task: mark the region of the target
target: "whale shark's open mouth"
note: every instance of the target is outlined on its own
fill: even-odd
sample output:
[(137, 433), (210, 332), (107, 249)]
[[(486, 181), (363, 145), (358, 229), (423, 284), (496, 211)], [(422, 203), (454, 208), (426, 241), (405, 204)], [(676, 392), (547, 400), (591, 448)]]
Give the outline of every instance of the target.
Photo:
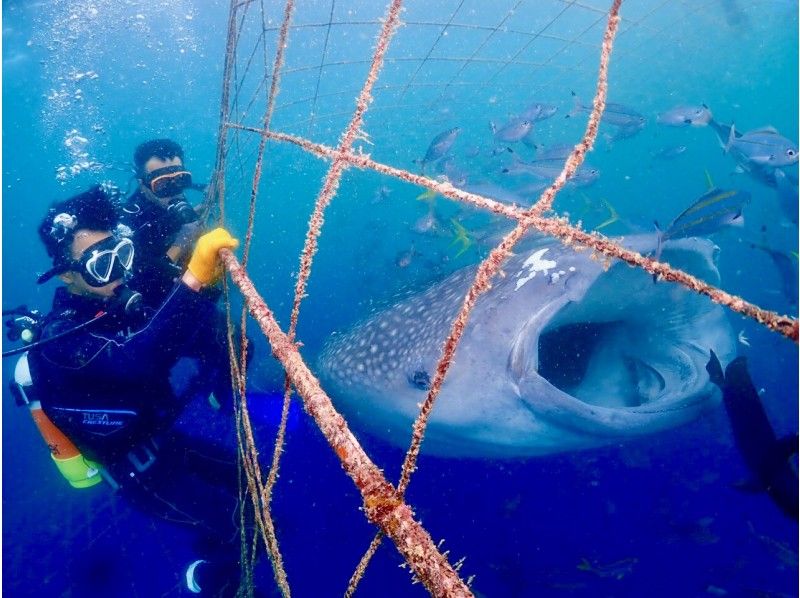
[[(539, 338), (539, 374), (555, 387), (587, 403), (608, 407), (634, 407), (656, 400), (666, 389), (667, 383), (663, 374), (643, 360), (631, 354), (617, 350), (609, 350), (609, 345), (617, 345), (621, 339), (629, 336), (625, 321), (609, 322), (577, 322), (548, 327)], [(604, 372), (602, 388), (597, 386), (595, 378), (598, 372)]]
[(555, 313), (537, 334), (535, 352), (537, 374), (553, 386), (585, 404), (614, 409), (646, 410), (664, 408), (692, 394), (708, 382), (704, 366), (708, 353), (704, 335), (709, 323), (707, 319), (718, 312), (711, 302), (668, 283), (655, 283), (645, 274), (619, 264), (598, 279), (578, 301), (571, 301)]

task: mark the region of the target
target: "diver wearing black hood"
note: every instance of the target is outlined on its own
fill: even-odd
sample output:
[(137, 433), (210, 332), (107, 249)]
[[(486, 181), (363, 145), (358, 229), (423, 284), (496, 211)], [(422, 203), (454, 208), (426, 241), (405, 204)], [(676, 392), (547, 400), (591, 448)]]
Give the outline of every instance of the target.
[(184, 154), (182, 147), (172, 139), (154, 139), (138, 145), (134, 154), (134, 168), (138, 186), (122, 207), (121, 221), (131, 229), (139, 258), (133, 268), (132, 285), (144, 295), (145, 302), (151, 306), (159, 306), (183, 271), (191, 254), (191, 247), (202, 231), (197, 213), (187, 200), (184, 193), (187, 189), (203, 189), (202, 185), (193, 184), (191, 172), (187, 170), (183, 162)]
[[(201, 364), (223, 362), (218, 343), (206, 341), (208, 326), (203, 323), (215, 323), (216, 306), (203, 295), (182, 284), (173, 285), (165, 302), (156, 311), (145, 308), (138, 293), (126, 284), (134, 265), (137, 249), (126, 228), (118, 225), (119, 209), (114, 196), (103, 186), (95, 186), (85, 192), (52, 206), (38, 230), (54, 266), (38, 278), (40, 284), (57, 275), (66, 285), (57, 289), (51, 313), (44, 318), (40, 335), (41, 347), (29, 351), (29, 363), (45, 414), (91, 458), (109, 463), (132, 446), (170, 424), (190, 398), (174, 392), (169, 374), (179, 358), (186, 355), (197, 356)], [(97, 320), (62, 339), (53, 338), (93, 320)], [(211, 354), (203, 355), (198, 347), (207, 348)]]
[[(66, 477), (74, 487), (88, 488), (103, 478), (133, 504), (152, 515), (186, 526), (194, 536), (197, 555), (205, 557), (193, 565), (192, 572), (201, 567), (202, 590), (225, 586), (235, 592), (238, 567), (234, 567), (239, 551), (234, 514), (237, 507), (237, 469), (235, 456), (226, 460), (210, 444), (193, 441), (171, 427), (189, 401), (209, 397), (208, 377), (230, 392), (230, 379), (219, 374), (219, 364), (227, 366), (225, 348), (215, 338), (217, 306), (200, 290), (213, 283), (219, 272), (218, 252), (222, 248), (234, 249), (238, 243), (225, 229), (217, 229), (199, 238), (185, 272), (169, 291), (162, 305), (152, 312), (142, 308), (138, 294), (125, 284), (135, 262), (137, 247), (118, 224), (118, 206), (105, 187), (99, 186), (52, 206), (38, 229), (54, 267), (38, 278), (42, 283), (57, 275), (66, 286), (57, 289), (52, 311), (43, 320), (37, 342), (30, 345), (26, 358), (32, 384), (24, 388), (30, 401), (40, 402), (45, 416), (86, 458), (81, 477)], [(209, 572), (217, 574), (213, 584), (207, 579)]]

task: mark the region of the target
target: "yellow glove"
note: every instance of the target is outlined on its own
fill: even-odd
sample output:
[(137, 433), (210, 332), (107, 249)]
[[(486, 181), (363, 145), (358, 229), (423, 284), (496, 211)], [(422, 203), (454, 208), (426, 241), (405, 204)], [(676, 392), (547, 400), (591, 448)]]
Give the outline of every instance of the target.
[(233, 238), (228, 231), (222, 228), (217, 228), (199, 237), (188, 266), (188, 271), (204, 285), (211, 283), (219, 276), (218, 261), (218, 253), (221, 248), (234, 249), (239, 245), (239, 241)]

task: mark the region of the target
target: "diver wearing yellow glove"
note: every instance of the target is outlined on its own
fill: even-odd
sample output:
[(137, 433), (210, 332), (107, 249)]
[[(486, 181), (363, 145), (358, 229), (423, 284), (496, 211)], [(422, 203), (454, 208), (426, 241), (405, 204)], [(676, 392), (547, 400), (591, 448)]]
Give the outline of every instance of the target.
[(186, 271), (182, 278), (183, 283), (195, 291), (199, 291), (201, 287), (215, 282), (221, 276), (221, 265), (219, 259), (219, 249), (234, 249), (239, 246), (239, 241), (231, 236), (229, 232), (223, 228), (219, 227), (201, 236), (198, 240)]
[[(15, 367), (14, 385), (22, 403), (34, 397), (40, 408), (29, 405), (46, 443), (61, 450), (53, 456), (60, 471), (74, 488), (98, 487), (104, 479), (122, 500), (157, 520), (181, 526), (192, 536), (192, 545), (204, 547), (202, 557), (187, 568), (186, 583), (189, 591), (215, 594), (227, 587), (239, 587), (240, 568), (234, 557), (239, 554), (236, 508), (238, 501), (236, 456), (205, 433), (206, 419), (213, 431), (228, 418), (211, 423), (214, 413), (194, 412), (211, 393), (225, 409), (232, 409), (233, 400), (224, 312), (215, 305), (213, 293), (199, 292), (222, 272), (219, 250), (237, 248), (238, 242), (224, 229), (213, 230), (198, 240), (187, 270), (155, 311), (144, 305), (141, 294), (127, 284), (137, 253), (136, 240), (119, 227), (120, 209), (112, 194), (97, 184), (85, 192), (53, 204), (39, 225), (39, 234), (53, 266), (38, 278), (41, 283), (55, 278), (64, 284), (56, 289), (52, 307), (40, 327), (38, 337)], [(187, 434), (188, 424), (203, 424)]]

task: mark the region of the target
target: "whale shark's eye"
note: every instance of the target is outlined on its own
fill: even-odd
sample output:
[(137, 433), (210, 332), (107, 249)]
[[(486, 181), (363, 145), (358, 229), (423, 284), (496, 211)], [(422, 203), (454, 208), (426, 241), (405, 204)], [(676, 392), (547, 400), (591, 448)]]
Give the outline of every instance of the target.
[(431, 382), (429, 374), (423, 370), (418, 370), (408, 377), (409, 383), (416, 388), (420, 390), (429, 390)]

